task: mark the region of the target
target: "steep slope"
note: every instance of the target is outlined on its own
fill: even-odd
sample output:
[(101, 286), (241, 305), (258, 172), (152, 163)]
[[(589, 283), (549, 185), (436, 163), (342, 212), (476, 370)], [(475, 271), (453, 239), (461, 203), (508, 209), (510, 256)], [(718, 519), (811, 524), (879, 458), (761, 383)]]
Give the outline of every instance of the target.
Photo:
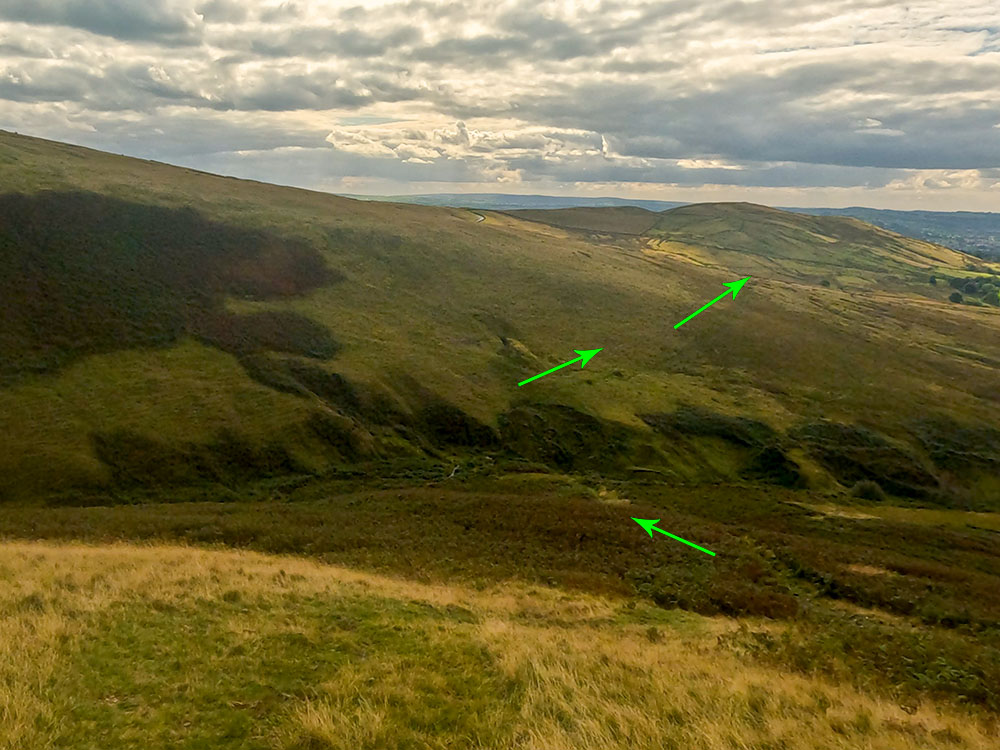
[[(992, 417), (1000, 400), (1000, 310), (947, 303), (947, 288), (927, 285), (929, 272), (962, 273), (963, 256), (844, 219), (816, 219), (743, 206), (692, 206), (661, 214), (646, 236), (609, 234), (603, 218), (599, 235), (487, 211), (485, 220), (466, 210), (367, 202), (219, 177), (3, 133), (0, 137), (4, 321), (0, 395), (0, 497), (34, 497), (60, 491), (71, 502), (86, 488), (198, 485), (350, 467), (381, 475), (417, 461), (449, 462), (451, 456), (489, 454), (567, 470), (625, 474), (643, 469), (670, 481), (747, 480), (834, 487), (872, 478), (894, 493), (939, 502), (986, 502), (995, 496), (1000, 447)], [(721, 292), (721, 283), (750, 274), (755, 277), (736, 301), (723, 302), (678, 332), (671, 325)], [(519, 390), (517, 381), (571, 358), (573, 349), (605, 347), (585, 371), (568, 369)]]

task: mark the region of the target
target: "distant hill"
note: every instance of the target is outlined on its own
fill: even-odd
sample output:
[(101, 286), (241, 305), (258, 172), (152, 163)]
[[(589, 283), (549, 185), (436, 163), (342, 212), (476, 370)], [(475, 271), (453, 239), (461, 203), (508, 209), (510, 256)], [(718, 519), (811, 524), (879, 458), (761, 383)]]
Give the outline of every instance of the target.
[(633, 207), (611, 208), (572, 208), (546, 211), (526, 210), (509, 212), (516, 216), (567, 228), (592, 232), (642, 236), (650, 239), (648, 248), (713, 257), (713, 262), (731, 264), (759, 273), (773, 268), (776, 263), (793, 263), (799, 272), (835, 276), (854, 269), (882, 272), (927, 269), (940, 265), (961, 268), (969, 261), (969, 257), (954, 250), (889, 232), (849, 217), (801, 215), (749, 203), (690, 204), (659, 213)]
[[(935, 504), (995, 507), (1000, 493), (1000, 437), (995, 418), (1000, 398), (1000, 314), (995, 265), (971, 272), (973, 257), (847, 218), (806, 216), (748, 204), (697, 204), (660, 212), (618, 207), (511, 213), (365, 201), (223, 177), (0, 132), (0, 435), (0, 498), (82, 503), (101, 493), (138, 493), (157, 488), (235, 493), (244, 481), (281, 481), (299, 476), (447, 477), (456, 466), (650, 477), (670, 483), (755, 482), (838, 491), (868, 479), (895, 495)], [(724, 291), (723, 282), (753, 276), (736, 301), (723, 301), (678, 331), (672, 324)], [(574, 349), (605, 348), (585, 369), (568, 368), (523, 388), (517, 382), (572, 358)]]
[(648, 233), (661, 219), (660, 213), (636, 206), (622, 206), (618, 207), (577, 207), (557, 209), (539, 209), (509, 210), (507, 213), (520, 218), (566, 228), (615, 234), (640, 235)]
[(407, 203), (436, 206), (477, 208), (502, 211), (524, 209), (552, 209), (576, 207), (624, 207), (629, 206), (642, 208), (652, 211), (660, 211), (684, 205), (683, 202), (626, 199), (611, 197), (571, 197), (485, 193), (441, 193), (437, 194), (398, 195), (394, 196), (349, 195), (344, 196), (357, 199)]
[[(904, 235), (946, 246), (982, 258), (1000, 259), (1000, 213), (974, 212), (900, 211), (860, 207), (838, 208), (818, 208), (780, 207), (785, 211), (815, 215), (849, 216)], [(624, 199), (607, 197), (601, 198), (531, 195), (441, 193), (437, 194), (385, 196), (347, 196), (367, 200), (379, 200), (437, 206), (478, 208), (503, 211), (533, 209), (556, 209), (586, 207), (636, 207), (658, 212), (688, 204), (682, 202)]]
[(814, 209), (792, 208), (786, 210), (809, 214), (850, 216), (896, 232), (950, 247), (983, 258), (1000, 259), (1000, 213), (971, 212), (901, 211), (875, 209), (860, 207), (851, 207), (842, 209)]

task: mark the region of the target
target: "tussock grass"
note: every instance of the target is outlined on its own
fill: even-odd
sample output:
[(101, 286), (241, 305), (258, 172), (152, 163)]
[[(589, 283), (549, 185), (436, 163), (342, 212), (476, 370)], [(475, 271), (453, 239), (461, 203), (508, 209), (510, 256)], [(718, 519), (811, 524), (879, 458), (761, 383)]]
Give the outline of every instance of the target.
[(788, 673), (735, 655), (717, 641), (736, 627), (731, 621), (655, 610), (641, 604), (513, 584), (475, 589), (457, 585), (423, 584), (295, 559), (240, 552), (184, 548), (7, 543), (0, 547), (0, 716), (0, 747), (11, 750), (57, 747), (303, 748), (531, 748), (539, 750), (612, 750), (616, 748), (878, 748), (993, 747), (995, 724), (926, 703), (901, 707), (833, 682)]

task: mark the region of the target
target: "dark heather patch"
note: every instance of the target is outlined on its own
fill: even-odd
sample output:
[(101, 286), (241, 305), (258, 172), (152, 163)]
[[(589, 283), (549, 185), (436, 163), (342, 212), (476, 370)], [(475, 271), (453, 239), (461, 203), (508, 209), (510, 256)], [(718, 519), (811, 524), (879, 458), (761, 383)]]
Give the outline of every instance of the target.
[(335, 450), (344, 461), (353, 462), (369, 456), (372, 452), (371, 439), (355, 421), (345, 416), (318, 411), (312, 413), (306, 423), (312, 432)]
[(799, 465), (787, 456), (783, 450), (777, 444), (771, 444), (763, 447), (753, 453), (747, 465), (741, 473), (746, 478), (786, 487), (805, 487), (805, 480), (800, 471)]
[(331, 372), (314, 364), (289, 357), (277, 357), (264, 351), (241, 356), (241, 361), (249, 376), (269, 388), (304, 397), (318, 398), (338, 413), (351, 416), (370, 424), (394, 426), (408, 424), (410, 419), (389, 396), (376, 390), (352, 382), (339, 373)]
[(280, 311), (267, 311), (245, 315), (236, 315), (225, 312), (216, 312), (193, 320), (191, 326), (195, 335), (204, 342), (238, 356), (268, 351), (296, 354), (317, 359), (331, 359), (340, 347), (324, 326), (296, 313)]
[(655, 413), (638, 415), (642, 420), (661, 433), (669, 435), (673, 432), (688, 435), (718, 437), (738, 445), (757, 448), (777, 442), (779, 438), (778, 433), (766, 423), (746, 417), (729, 416), (698, 407), (682, 406), (672, 413)]
[(613, 470), (621, 467), (632, 446), (632, 433), (623, 426), (606, 422), (565, 405), (535, 404), (515, 407), (500, 415), (498, 420), (503, 447), (520, 457), (563, 470), (587, 470), (596, 469)]
[(452, 404), (441, 401), (426, 405), (420, 412), (418, 421), (432, 443), (439, 446), (452, 446), (490, 449), (498, 446), (498, 437), (492, 429)]
[(887, 491), (898, 496), (919, 498), (931, 495), (938, 487), (938, 480), (927, 471), (915, 456), (878, 433), (863, 427), (824, 421), (803, 425), (790, 432), (790, 436), (802, 442), (810, 454), (842, 483), (852, 485), (863, 480), (873, 480)]
[(224, 298), (235, 295), (257, 300), (293, 297), (342, 279), (340, 274), (327, 268), (320, 253), (302, 241), (207, 219), (192, 209), (152, 206), (85, 192), (44, 192), (32, 195), (0, 194), (0, 384), (29, 374), (55, 371), (88, 354), (136, 348), (169, 346), (188, 333), (230, 352), (275, 349), (324, 358), (332, 356), (337, 346), (320, 324), (287, 313), (235, 317), (224, 312)]
[(982, 425), (964, 425), (946, 417), (939, 417), (920, 420), (913, 424), (913, 432), (935, 464), (940, 468), (959, 473), (970, 470), (981, 469), (1000, 470), (1000, 430)]
[(254, 443), (228, 431), (222, 431), (212, 442), (171, 444), (149, 436), (125, 430), (116, 431), (92, 434), (92, 440), (96, 455), (110, 470), (114, 486), (124, 487), (191, 485), (203, 483), (207, 481), (231, 484), (257, 479), (305, 472), (282, 446), (276, 443)]

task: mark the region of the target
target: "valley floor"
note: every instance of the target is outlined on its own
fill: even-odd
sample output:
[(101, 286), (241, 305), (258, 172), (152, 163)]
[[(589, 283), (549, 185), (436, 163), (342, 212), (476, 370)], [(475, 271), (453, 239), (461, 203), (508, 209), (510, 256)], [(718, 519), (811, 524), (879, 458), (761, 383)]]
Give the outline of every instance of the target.
[(628, 748), (995, 748), (996, 724), (986, 717), (921, 701), (906, 706), (831, 680), (797, 674), (753, 660), (726, 645), (748, 622), (665, 610), (634, 598), (592, 595), (510, 582), (493, 585), (427, 584), (289, 557), (168, 545), (7, 542), (0, 546), (0, 748), (299, 748), (527, 748), (570, 750)]

